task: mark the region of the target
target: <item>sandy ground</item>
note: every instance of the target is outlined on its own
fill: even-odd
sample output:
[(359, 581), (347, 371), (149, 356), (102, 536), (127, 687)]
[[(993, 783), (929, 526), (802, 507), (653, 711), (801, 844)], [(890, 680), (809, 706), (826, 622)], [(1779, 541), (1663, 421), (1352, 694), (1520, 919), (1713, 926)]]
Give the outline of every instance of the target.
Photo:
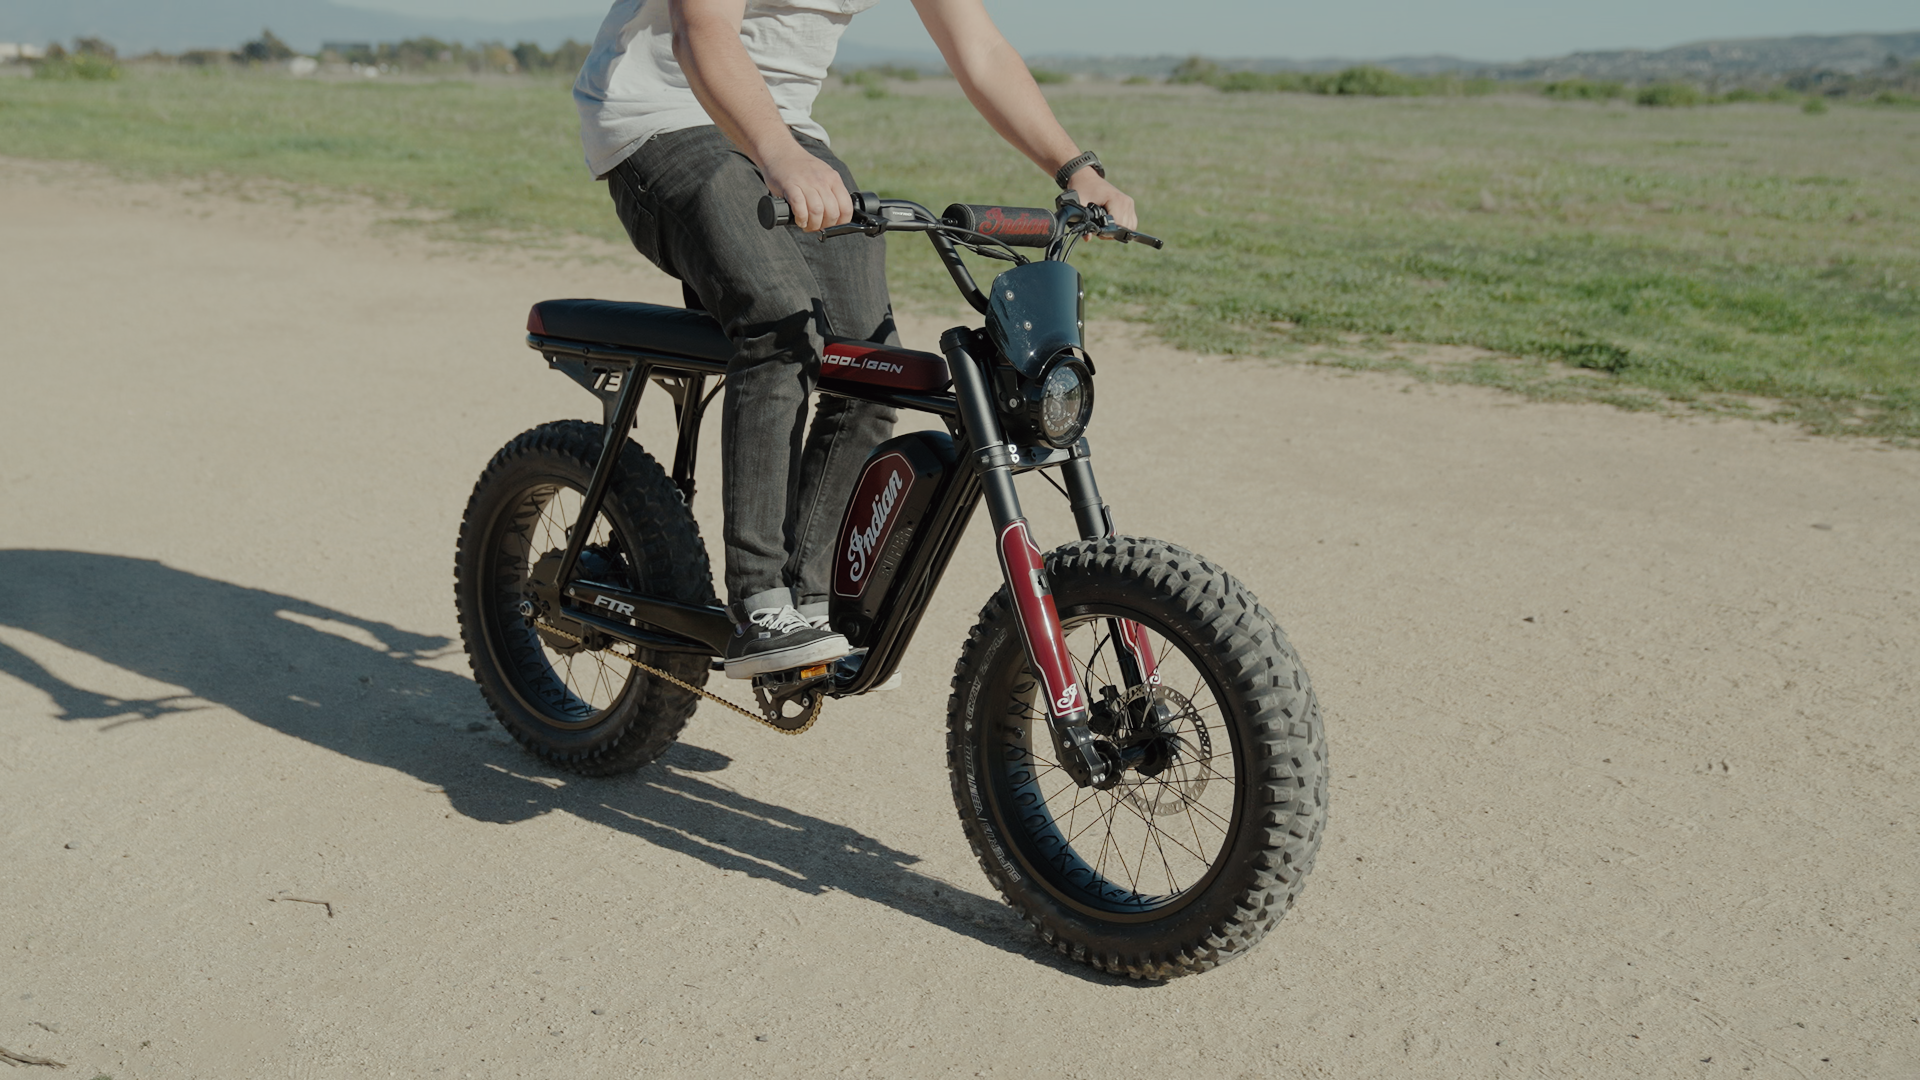
[[(451, 560), (460, 507), (490, 452), (520, 430), (594, 406), (520, 343), (528, 302), (564, 294), (671, 300), (676, 291), (639, 261), (444, 249), (405, 234), (368, 232), (366, 209), (112, 182), (82, 171), (0, 162), (0, 856), (0, 1047), (68, 1063), (78, 1077), (1271, 1076), (1910, 1077), (1920, 1075), (1916, 657), (1920, 657), (1920, 455), (1747, 422), (1674, 420), (1314, 369), (1178, 355), (1111, 324), (1095, 328), (1102, 408), (1093, 434), (1102, 483), (1125, 530), (1177, 540), (1235, 569), (1289, 628), (1323, 695), (1335, 768), (1333, 826), (1303, 900), (1257, 951), (1223, 969), (1163, 985), (1128, 984), (1052, 959), (987, 891), (951, 811), (941, 751), (946, 684), (959, 641), (996, 579), (987, 541), (966, 545), (917, 638), (903, 692), (834, 704), (809, 736), (788, 739), (706, 707), (662, 764), (612, 782), (551, 776), (504, 738), (467, 677), (452, 615)], [(1027, 491), (1042, 539), (1069, 535), (1060, 499)], [(909, 344), (932, 346), (941, 318), (909, 319)], [(651, 402), (639, 438), (663, 445), (663, 406)], [(718, 535), (717, 498), (700, 501), (706, 535)]]

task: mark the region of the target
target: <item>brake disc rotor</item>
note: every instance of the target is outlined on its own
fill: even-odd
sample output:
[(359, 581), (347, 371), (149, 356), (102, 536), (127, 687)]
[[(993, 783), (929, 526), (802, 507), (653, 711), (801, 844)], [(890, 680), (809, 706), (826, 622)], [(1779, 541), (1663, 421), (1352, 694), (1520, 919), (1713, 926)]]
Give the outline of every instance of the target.
[(1158, 732), (1148, 736), (1148, 760), (1155, 767), (1151, 775), (1134, 769), (1124, 773), (1118, 785), (1125, 799), (1144, 816), (1155, 817), (1184, 811), (1201, 797), (1208, 784), (1212, 751), (1211, 738), (1204, 720), (1186, 696), (1165, 686), (1134, 687), (1121, 694), (1115, 703), (1127, 708), (1127, 714), (1134, 716), (1133, 703), (1141, 703), (1143, 711), (1157, 705), (1164, 710), (1164, 720), (1158, 721)]

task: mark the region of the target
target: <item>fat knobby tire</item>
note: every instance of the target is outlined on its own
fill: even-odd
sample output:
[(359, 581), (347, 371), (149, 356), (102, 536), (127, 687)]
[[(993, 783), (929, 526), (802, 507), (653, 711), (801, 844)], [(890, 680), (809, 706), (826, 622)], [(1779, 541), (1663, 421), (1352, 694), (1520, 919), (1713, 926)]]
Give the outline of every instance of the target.
[(1028, 670), (1013, 606), (1004, 586), (984, 607), (956, 666), (949, 706), (948, 759), (953, 796), (968, 840), (985, 873), (1012, 906), (1060, 953), (1115, 975), (1160, 980), (1216, 967), (1254, 946), (1293, 904), (1313, 864), (1327, 821), (1327, 759), (1324, 731), (1314, 693), (1296, 654), (1272, 616), (1241, 583), (1218, 567), (1179, 547), (1151, 539), (1112, 537), (1062, 546), (1048, 555), (1045, 568), (1064, 621), (1074, 611), (1128, 609), (1181, 650), (1209, 678), (1237, 747), (1233, 823), (1208, 880), (1164, 917), (1109, 918), (1064, 900), (1062, 887), (1018, 830), (1027, 806), (996, 787), (988, 762), (1005, 715), (1004, 690)]
[[(556, 485), (584, 492), (603, 448), (604, 427), (580, 420), (543, 424), (516, 437), (496, 454), (474, 487), (463, 518), (455, 567), (456, 600), (463, 639), (477, 684), (501, 724), (527, 750), (553, 766), (581, 775), (604, 776), (627, 772), (652, 762), (670, 747), (696, 709), (697, 695), (631, 668), (627, 683), (617, 699), (586, 728), (552, 724), (503, 664), (503, 593), (492, 577), (501, 571), (493, 562), (510, 522), (506, 518), (535, 490)], [(651, 456), (628, 440), (622, 450), (601, 512), (621, 541), (636, 591), (703, 605), (714, 602), (710, 564), (698, 527), (678, 489)], [(639, 650), (639, 658), (696, 686), (705, 685), (710, 665), (704, 657)]]

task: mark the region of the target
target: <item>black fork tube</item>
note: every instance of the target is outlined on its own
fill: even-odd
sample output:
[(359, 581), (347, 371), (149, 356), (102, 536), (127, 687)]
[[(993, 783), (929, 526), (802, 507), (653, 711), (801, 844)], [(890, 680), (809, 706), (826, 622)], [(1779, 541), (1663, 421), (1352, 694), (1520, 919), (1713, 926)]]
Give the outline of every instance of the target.
[[(1073, 457), (1061, 467), (1071, 508), (1081, 538), (1088, 540), (1099, 540), (1116, 534), (1111, 513), (1101, 500), (1084, 438), (1076, 448)], [(1146, 685), (1157, 665), (1153, 657), (1143, 628), (1128, 620), (1108, 619), (1109, 637), (1122, 680), (1130, 688)]]
[(1010, 472), (1015, 456), (1003, 440), (1003, 435), (985, 378), (967, 349), (968, 332), (957, 327), (943, 336), (941, 344), (947, 358), (974, 468), (981, 474), (984, 498), (997, 531), (1024, 516)]
[(1073, 457), (1061, 467), (1075, 524), (1082, 539), (1095, 540), (1103, 538), (1113, 532), (1111, 517), (1102, 500), (1091, 465), (1085, 440), (1083, 438), (1074, 451)]
[(572, 580), (573, 572), (604, 499), (621, 450), (626, 442), (626, 433), (632, 426), (638, 403), (650, 376), (651, 365), (634, 365), (624, 376), (612, 421), (606, 430), (602, 453), (584, 496), (579, 516), (570, 531), (568, 543), (559, 570), (557, 584), (563, 587)]
[(1080, 786), (1110, 786), (1117, 778), (1117, 756), (1110, 760), (1088, 726), (1090, 710), (1068, 650), (1039, 549), (1032, 539), (1012, 480), (1013, 451), (1006, 445), (984, 374), (968, 350), (973, 334), (965, 328), (955, 328), (942, 336), (941, 343), (954, 384), (955, 396), (967, 434), (971, 465), (978, 473), (993, 525), (1004, 578), (1042, 695), (1055, 750), (1062, 765)]

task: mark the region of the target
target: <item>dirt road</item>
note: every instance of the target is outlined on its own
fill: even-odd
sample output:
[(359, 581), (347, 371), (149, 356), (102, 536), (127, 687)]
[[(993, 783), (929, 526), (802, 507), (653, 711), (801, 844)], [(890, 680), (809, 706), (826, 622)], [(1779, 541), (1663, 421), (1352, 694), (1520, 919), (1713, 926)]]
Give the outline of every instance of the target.
[[(491, 724), (454, 637), (450, 566), (460, 507), (490, 452), (520, 430), (594, 404), (519, 342), (529, 301), (565, 294), (672, 300), (672, 285), (627, 255), (593, 263), (508, 251), (450, 251), (395, 230), (368, 234), (365, 209), (107, 182), (92, 173), (0, 162), (0, 878), (0, 1047), (71, 1064), (69, 1076), (249, 1078), (763, 1076), (1896, 1077), (1920, 1075), (1920, 750), (1920, 456), (1744, 422), (1683, 421), (1312, 369), (1179, 355), (1103, 324), (1095, 462), (1124, 530), (1177, 540), (1236, 570), (1288, 627), (1323, 696), (1334, 762), (1333, 827), (1300, 905), (1249, 958), (1169, 985), (1125, 984), (1052, 959), (987, 891), (951, 811), (942, 756), (945, 692), (958, 643), (996, 580), (987, 541), (966, 546), (921, 628), (901, 692), (833, 704), (813, 733), (791, 740), (706, 707), (662, 764), (613, 782), (548, 775)], [(1069, 536), (1059, 499), (1028, 491), (1041, 539)], [(717, 471), (700, 503), (703, 530), (718, 536)], [(942, 319), (910, 319), (908, 343), (930, 348)]]

